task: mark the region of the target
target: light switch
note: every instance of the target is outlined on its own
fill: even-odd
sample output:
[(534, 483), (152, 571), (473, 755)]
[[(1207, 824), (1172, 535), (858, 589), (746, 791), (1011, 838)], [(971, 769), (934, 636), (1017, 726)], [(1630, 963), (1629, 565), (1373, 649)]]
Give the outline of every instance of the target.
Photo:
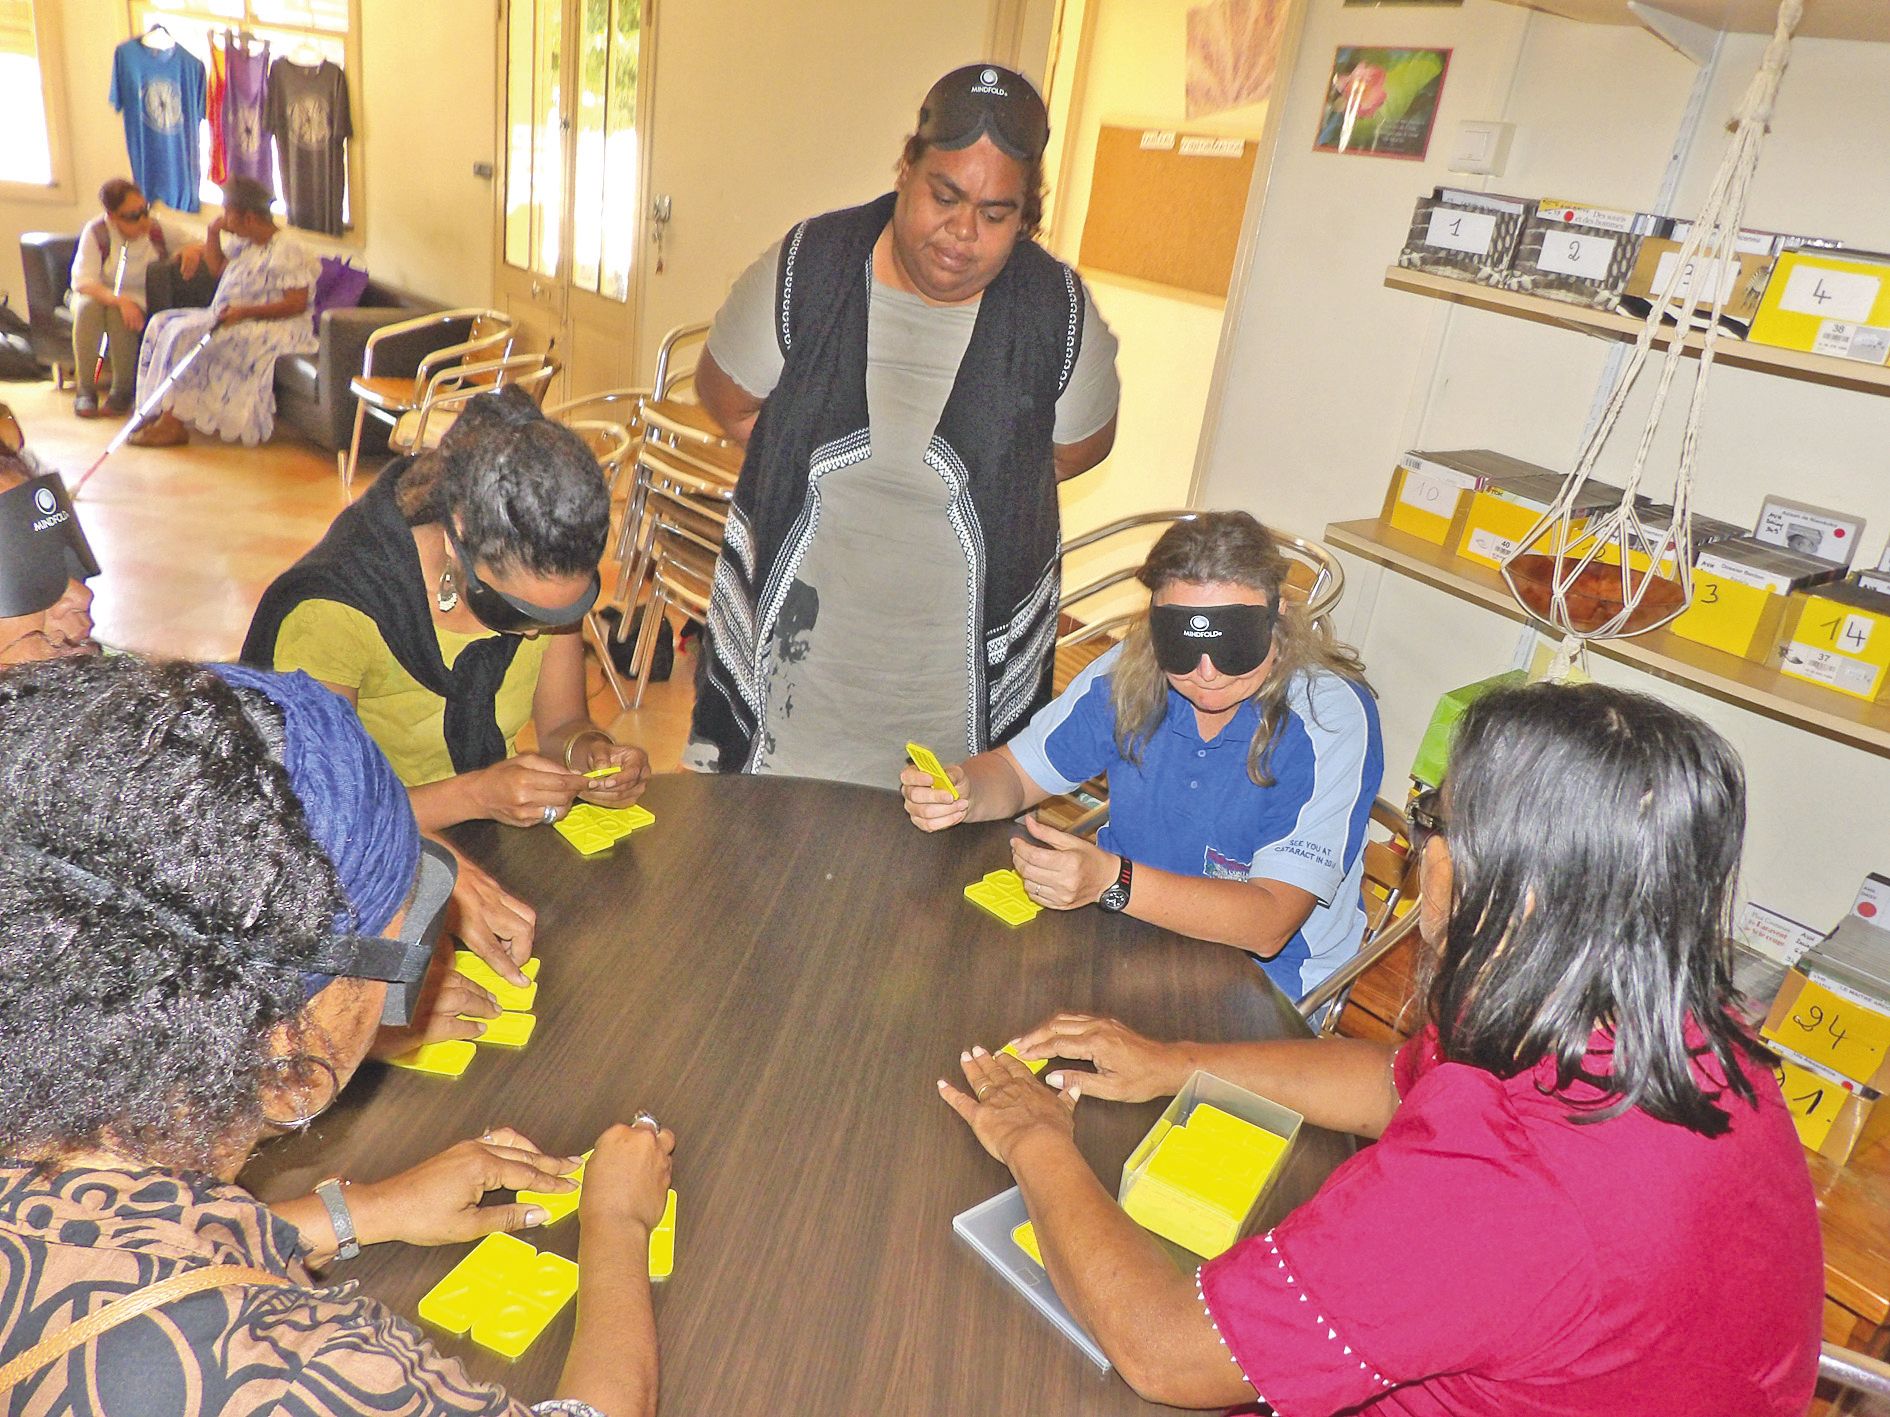
[(1514, 132), (1514, 124), (1502, 122), (1465, 120), (1458, 124), (1448, 166), (1451, 172), (1495, 176), (1500, 176), (1506, 164)]

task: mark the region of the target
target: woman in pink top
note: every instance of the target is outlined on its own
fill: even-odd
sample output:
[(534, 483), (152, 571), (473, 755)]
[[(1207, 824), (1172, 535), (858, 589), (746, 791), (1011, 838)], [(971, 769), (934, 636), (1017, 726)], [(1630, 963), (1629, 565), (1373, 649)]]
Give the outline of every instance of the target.
[[(1765, 1051), (1739, 1017), (1725, 941), (1746, 811), (1742, 768), (1729, 745), (1701, 722), (1654, 699), (1601, 686), (1537, 686), (1488, 696), (1465, 715), (1454, 745), (1449, 783), (1422, 847), (1422, 933), (1436, 953), (1424, 1032), (1400, 1049), (1347, 1039), (1220, 1045), (1152, 1042), (1113, 1020), (1061, 1014), (1017, 1041), (1022, 1056), (1088, 1060), (1096, 1071), (1050, 1070), (1042, 1086), (1016, 1060), (975, 1050), (964, 1059), (971, 1095), (940, 1082), (941, 1093), (1020, 1182), (1054, 1287), (1132, 1385), (1151, 1400), (1195, 1408), (1262, 1401), (1283, 1414), (1658, 1414), (1662, 1417), (1802, 1415), (1816, 1381), (1822, 1290), (1821, 1244), (1809, 1174)], [(1121, 1212), (1070, 1140), (1077, 1096), (1138, 1101), (1172, 1093), (1199, 1067), (1302, 1111), (1309, 1123), (1374, 1139), (1280, 1224), (1187, 1274)]]

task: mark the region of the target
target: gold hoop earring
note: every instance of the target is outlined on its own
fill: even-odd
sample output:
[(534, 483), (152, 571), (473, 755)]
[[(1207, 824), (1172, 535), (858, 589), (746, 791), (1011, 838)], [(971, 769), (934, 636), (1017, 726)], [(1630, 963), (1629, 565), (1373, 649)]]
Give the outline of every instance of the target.
[(338, 1097), (341, 1085), (337, 1070), (327, 1059), (316, 1054), (302, 1052), (291, 1056), (271, 1058), (264, 1066), (272, 1070), (297, 1071), (306, 1065), (313, 1065), (326, 1073), (329, 1086), (328, 1097), (319, 1105), (286, 1120), (272, 1117), (264, 1110), (263, 1119), (268, 1125), (284, 1132), (301, 1132), (330, 1108)]
[(436, 606), (441, 613), (449, 613), (456, 609), (460, 602), (460, 598), (453, 566), (450, 562), (442, 571), (436, 594)]

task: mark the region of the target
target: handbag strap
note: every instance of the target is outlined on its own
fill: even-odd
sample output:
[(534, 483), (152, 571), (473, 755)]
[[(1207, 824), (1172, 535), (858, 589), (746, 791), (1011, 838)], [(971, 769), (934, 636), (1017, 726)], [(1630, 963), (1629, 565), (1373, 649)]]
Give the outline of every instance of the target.
[(187, 1270), (131, 1292), (35, 1344), (0, 1367), (0, 1392), (8, 1391), (47, 1366), (117, 1326), (150, 1311), (198, 1293), (229, 1286), (248, 1284), (276, 1287), (290, 1286), (292, 1281), (260, 1268), (211, 1264)]

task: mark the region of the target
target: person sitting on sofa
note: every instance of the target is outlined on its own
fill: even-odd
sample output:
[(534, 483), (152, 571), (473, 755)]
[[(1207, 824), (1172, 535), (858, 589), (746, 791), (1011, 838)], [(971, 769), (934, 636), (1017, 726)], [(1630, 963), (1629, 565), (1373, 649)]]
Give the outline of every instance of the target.
[[(223, 188), (223, 212), (208, 228), (202, 259), (219, 283), (210, 309), (171, 309), (151, 319), (138, 365), (138, 407), (143, 408), (173, 374), (178, 376), (162, 396), (162, 412), (142, 425), (129, 441), (145, 448), (188, 443), (189, 428), (252, 447), (274, 432), (274, 366), (280, 355), (315, 352), (319, 345), (308, 311), (320, 270), (316, 258), (302, 245), (281, 233), (271, 212), (271, 193), (255, 180), (236, 176)], [(226, 235), (241, 243), (234, 254), (223, 249)]]
[(150, 204), (134, 181), (115, 177), (101, 185), (98, 195), (103, 211), (81, 230), (71, 270), (74, 366), (77, 385), (74, 412), (81, 418), (97, 417), (101, 412), (96, 384), (103, 342), (109, 352), (112, 370), (110, 399), (103, 412), (121, 417), (131, 411), (142, 331), (147, 317), (146, 271), (153, 262), (165, 260), (183, 244), (153, 216)]

